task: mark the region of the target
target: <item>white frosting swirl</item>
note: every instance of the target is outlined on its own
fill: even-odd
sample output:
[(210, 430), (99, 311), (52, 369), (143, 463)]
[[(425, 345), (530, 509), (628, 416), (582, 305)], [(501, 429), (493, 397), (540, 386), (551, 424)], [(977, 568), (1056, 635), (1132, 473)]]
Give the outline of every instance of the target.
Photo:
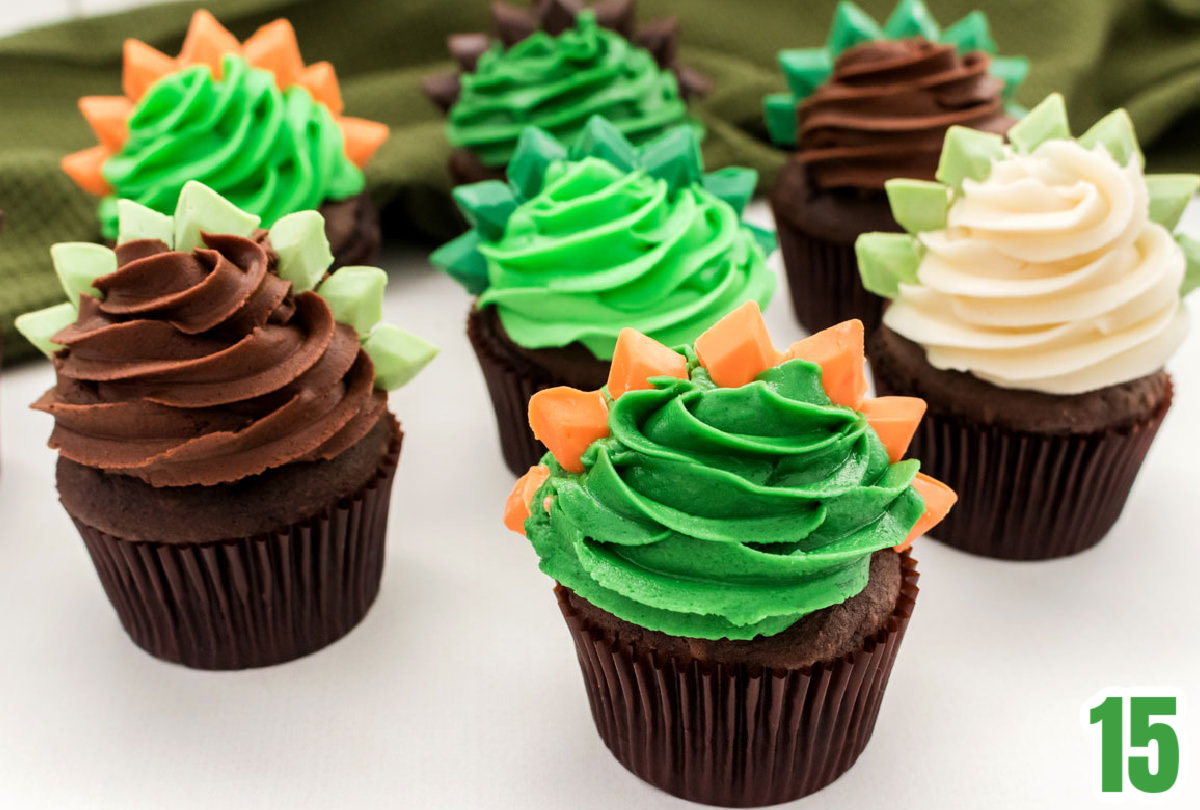
[(964, 181), (962, 194), (950, 207), (946, 229), (918, 234), (926, 250), (918, 268), (919, 285), (902, 285), (883, 320), (894, 331), (925, 347), (929, 362), (936, 367), (970, 372), (999, 386), (1065, 395), (1081, 393), (1117, 384), (1158, 371), (1186, 336), (1188, 321), (1180, 296), (1186, 258), (1167, 229), (1149, 220), (1149, 195), (1138, 159), (1122, 168), (1102, 146), (1090, 151), (1072, 141), (1048, 141), (1026, 156), (1007, 151), (985, 182)]

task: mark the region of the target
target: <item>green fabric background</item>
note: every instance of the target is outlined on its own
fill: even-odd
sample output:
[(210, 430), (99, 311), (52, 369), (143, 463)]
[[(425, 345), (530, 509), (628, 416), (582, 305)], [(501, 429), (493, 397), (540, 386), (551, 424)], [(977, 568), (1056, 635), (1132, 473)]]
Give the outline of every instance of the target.
[[(75, 105), (80, 95), (120, 93), (120, 45), (127, 36), (144, 40), (172, 55), (177, 52), (192, 9), (205, 5), (241, 39), (277, 16), (287, 16), (295, 25), (306, 62), (330, 60), (338, 69), (348, 114), (387, 122), (394, 133), (366, 169), (373, 196), (384, 205), (385, 232), (390, 238), (441, 239), (453, 234), (457, 221), (447, 199), (446, 145), (440, 116), (420, 92), (420, 77), (434, 69), (449, 69), (444, 42), (449, 33), (488, 29), (487, 3), (480, 0), (212, 0), (206, 4), (178, 3), (47, 27), (0, 40), (0, 210), (7, 211), (7, 227), (0, 239), (0, 322), (7, 360), (30, 355), (31, 348), (11, 331), (14, 315), (62, 300), (49, 260), (48, 246), (55, 241), (96, 239), (95, 200), (77, 189), (57, 168), (61, 155), (96, 143)], [(1125, 105), (1133, 117), (1154, 171), (1195, 170), (1200, 166), (1200, 141), (1193, 135), (1200, 123), (1200, 0), (926, 0), (943, 26), (979, 6), (988, 12), (1000, 53), (1029, 55), (1034, 67), (1018, 98), (1028, 106), (1053, 89), (1066, 94), (1077, 133), (1112, 107)], [(774, 61), (778, 49), (818, 45), (826, 36), (836, 0), (640, 0), (640, 19), (673, 14), (682, 19), (684, 60), (717, 80), (717, 89), (698, 106), (709, 133), (705, 148), (709, 169), (732, 163), (756, 167), (768, 183), (785, 156), (766, 144), (760, 120), (761, 97), (784, 88)], [(894, 0), (860, 0), (860, 5), (882, 20), (890, 11)]]

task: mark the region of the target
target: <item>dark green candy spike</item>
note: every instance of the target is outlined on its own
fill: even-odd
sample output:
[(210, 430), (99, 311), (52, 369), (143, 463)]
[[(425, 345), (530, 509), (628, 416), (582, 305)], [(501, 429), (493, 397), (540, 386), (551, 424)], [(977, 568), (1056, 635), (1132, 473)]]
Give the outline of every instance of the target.
[(1029, 71), (1029, 60), (1022, 56), (992, 56), (989, 70), (990, 74), (999, 78), (1004, 82), (1002, 97), (1006, 102), (1010, 102), (1020, 84), (1024, 81)]
[(517, 206), (513, 188), (501, 181), (490, 180), (482, 182), (458, 187), (453, 190), (452, 194), (456, 203), (470, 224), (488, 241), (497, 241), (502, 237), (509, 218)]
[(776, 248), (777, 244), (776, 233), (747, 223), (743, 223), (743, 227), (749, 231), (765, 255), (769, 256)]
[(477, 295), (486, 290), (489, 284), (486, 260), (479, 251), (480, 239), (478, 231), (471, 230), (439, 248), (430, 256), (430, 263), (442, 268), (471, 294)]
[(978, 50), (993, 54), (997, 52), (997, 47), (990, 33), (990, 28), (986, 15), (981, 11), (977, 10), (971, 12), (950, 26), (941, 34), (939, 41), (945, 44), (954, 44), (960, 53), (965, 53)]
[(809, 96), (828, 78), (832, 71), (832, 58), (827, 50), (818, 48), (780, 51), (777, 59), (784, 74), (788, 87), (792, 94), (800, 98)]
[(543, 187), (546, 169), (553, 162), (566, 159), (568, 150), (548, 132), (535, 127), (528, 127), (520, 134), (514, 154), (508, 165), (507, 174), (510, 183), (521, 200), (529, 200), (536, 196)]
[(840, 0), (836, 9), (830, 35), (827, 41), (827, 49), (833, 57), (858, 44), (883, 39), (884, 33), (875, 20), (850, 0)]
[(932, 42), (938, 40), (941, 29), (922, 0), (900, 0), (885, 24), (883, 30), (884, 35), (890, 39), (902, 39), (922, 37)]
[(728, 167), (703, 176), (701, 180), (703, 187), (711, 193), (731, 206), (739, 216), (741, 216), (757, 185), (758, 174), (755, 170), (741, 167)]
[(645, 145), (641, 151), (641, 167), (651, 177), (666, 180), (671, 191), (674, 192), (700, 181), (703, 174), (703, 161), (696, 132), (690, 127), (676, 127)]
[(637, 151), (617, 128), (605, 118), (594, 115), (587, 123), (569, 153), (571, 160), (577, 160), (590, 156), (605, 160), (625, 172), (633, 171), (639, 164)]

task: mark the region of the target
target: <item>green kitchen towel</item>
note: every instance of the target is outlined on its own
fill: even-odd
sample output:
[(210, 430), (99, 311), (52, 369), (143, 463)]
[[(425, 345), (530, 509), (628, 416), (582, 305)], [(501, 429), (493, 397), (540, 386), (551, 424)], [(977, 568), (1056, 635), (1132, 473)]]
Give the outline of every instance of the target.
[[(15, 315), (62, 299), (47, 253), (51, 242), (97, 239), (96, 200), (76, 188), (57, 168), (62, 155), (96, 143), (75, 105), (81, 95), (119, 93), (122, 40), (141, 39), (169, 53), (176, 54), (192, 10), (205, 5), (241, 39), (275, 17), (287, 16), (295, 26), (306, 63), (329, 59), (338, 69), (348, 114), (383, 121), (393, 128), (392, 136), (366, 168), (370, 191), (383, 208), (385, 231), (391, 238), (442, 239), (458, 226), (448, 199), (447, 147), (441, 115), (422, 94), (419, 80), (429, 72), (450, 68), (444, 41), (450, 33), (489, 30), (488, 3), (481, 0), (214, 0), (206, 4), (182, 3), (153, 6), (111, 16), (68, 22), (0, 39), (0, 210), (7, 210), (6, 230), (0, 237), (0, 330), (4, 332), (6, 360), (29, 356), (33, 350), (11, 330)], [(1129, 108), (1154, 171), (1200, 169), (1200, 140), (1193, 135), (1200, 120), (1200, 0), (926, 0), (937, 20), (946, 25), (977, 7), (987, 12), (1001, 53), (1028, 55), (1033, 67), (1018, 100), (1029, 105), (1055, 89), (1066, 95), (1077, 132), (1117, 105)], [(640, 19), (674, 15), (681, 20), (682, 61), (714, 78), (715, 90), (697, 106), (709, 134), (704, 148), (709, 168), (734, 163), (758, 169), (767, 185), (786, 155), (767, 144), (761, 118), (761, 98), (784, 87), (774, 59), (780, 49), (818, 45), (826, 38), (836, 0), (640, 0)], [(884, 20), (896, 0), (860, 0), (861, 7)]]

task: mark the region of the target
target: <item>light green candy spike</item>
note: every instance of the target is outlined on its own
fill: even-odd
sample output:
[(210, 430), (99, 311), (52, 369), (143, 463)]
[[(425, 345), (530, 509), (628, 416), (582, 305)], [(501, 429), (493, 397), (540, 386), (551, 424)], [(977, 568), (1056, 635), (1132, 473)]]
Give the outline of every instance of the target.
[(868, 233), (859, 236), (856, 241), (855, 248), (860, 273), (865, 289), (886, 298), (894, 298), (899, 293), (899, 283), (915, 284), (922, 251), (918, 242), (908, 234)]
[(946, 226), (948, 209), (950, 202), (950, 193), (947, 187), (938, 183), (908, 179), (892, 179), (885, 182), (885, 187), (894, 219), (907, 231), (912, 233), (942, 229)]
[(1052, 140), (1069, 140), (1071, 136), (1064, 98), (1060, 93), (1052, 93), (1036, 106), (1020, 121), (1009, 129), (1007, 136), (1018, 152), (1029, 154), (1044, 142)]
[(1125, 109), (1118, 108), (1102, 118), (1077, 139), (1079, 144), (1090, 151), (1097, 146), (1103, 146), (1120, 166), (1126, 166), (1132, 158), (1136, 157), (1141, 162), (1142, 158), (1133, 124)]
[(1170, 230), (1174, 230), (1190, 201), (1200, 188), (1200, 175), (1188, 174), (1161, 174), (1145, 176), (1149, 195), (1149, 215), (1151, 220)]
[(986, 180), (991, 171), (992, 163), (1003, 156), (1003, 138), (997, 134), (984, 132), (960, 126), (951, 126), (947, 132), (935, 178), (947, 186), (961, 187), (962, 180), (969, 178), (979, 181)]
[(202, 183), (193, 180), (186, 183), (180, 193), (174, 216), (174, 248), (179, 251), (189, 252), (202, 244), (201, 231), (249, 237), (259, 225), (260, 217), (243, 211)]
[(984, 51), (990, 54), (995, 54), (997, 47), (990, 34), (990, 27), (986, 16), (982, 11), (976, 10), (971, 12), (947, 28), (941, 35), (940, 39), (942, 43), (954, 45), (960, 53), (965, 53), (978, 50)]
[(332, 273), (317, 289), (317, 293), (328, 303), (336, 321), (352, 326), (360, 337), (368, 335), (382, 317), (382, 296), (388, 280), (386, 272), (377, 267), (357, 266), (346, 266)]
[(896, 6), (883, 28), (883, 33), (890, 39), (903, 39), (921, 37), (935, 43), (938, 39), (941, 30), (922, 0), (901, 0)]
[(1186, 296), (1200, 285), (1200, 241), (1185, 234), (1177, 234), (1176, 239), (1185, 256), (1186, 262), (1185, 273), (1180, 292), (1181, 297)]
[(381, 323), (374, 329), (363, 343), (363, 348), (371, 359), (375, 369), (374, 385), (377, 390), (393, 390), (404, 386), (439, 353), (439, 348), (420, 337), (392, 324)]
[(832, 60), (828, 51), (824, 49), (791, 49), (782, 51), (778, 54), (777, 59), (783, 73), (789, 89), (794, 96), (801, 99), (811, 95), (816, 89), (832, 73)]
[(772, 142), (779, 146), (795, 146), (798, 139), (797, 103), (796, 97), (788, 93), (768, 95), (764, 100), (764, 117), (769, 136)]
[(325, 223), (321, 214), (313, 210), (305, 210), (286, 215), (278, 220), (269, 230), (270, 244), (279, 257), (278, 273), (280, 277), (291, 283), (295, 292), (302, 292), (314, 289), (334, 260), (325, 231)]
[(13, 323), (20, 334), (47, 356), (51, 356), (61, 347), (49, 339), (67, 326), (75, 322), (77, 315), (76, 308), (69, 303), (65, 302), (48, 308), (19, 315)]
[(93, 281), (102, 276), (115, 272), (118, 266), (116, 254), (105, 246), (94, 243), (78, 242), (57, 243), (51, 246), (50, 253), (55, 270), (70, 306), (77, 310), (81, 293), (87, 293), (98, 298), (103, 296), (93, 285)]
[(118, 199), (117, 204), (119, 227), (118, 244), (141, 239), (155, 239), (166, 243), (169, 249), (174, 247), (174, 222), (172, 217), (127, 199)]
[(827, 42), (827, 48), (830, 54), (835, 57), (847, 49), (861, 43), (883, 39), (883, 32), (875, 20), (850, 0), (840, 0), (836, 9), (830, 35)]

